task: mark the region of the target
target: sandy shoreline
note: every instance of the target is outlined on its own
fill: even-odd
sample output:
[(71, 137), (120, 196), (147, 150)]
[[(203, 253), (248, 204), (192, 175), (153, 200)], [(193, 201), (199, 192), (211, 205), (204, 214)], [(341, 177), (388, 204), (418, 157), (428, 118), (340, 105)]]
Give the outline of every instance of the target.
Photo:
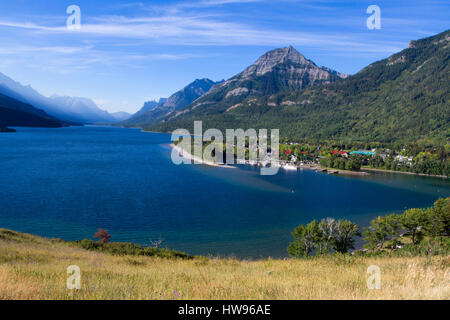
[(210, 166), (218, 167), (223, 168), (237, 168), (232, 166), (219, 164), (201, 159), (193, 155), (180, 147), (173, 144), (173, 143), (169, 145), (171, 146), (170, 147), (175, 150), (184, 158), (189, 159), (195, 163), (193, 164), (202, 164)]
[(325, 168), (318, 166), (317, 169), (318, 171), (325, 170), (329, 174), (349, 175), (353, 175), (364, 176), (370, 175), (370, 173), (362, 171), (354, 171), (346, 170), (331, 168)]

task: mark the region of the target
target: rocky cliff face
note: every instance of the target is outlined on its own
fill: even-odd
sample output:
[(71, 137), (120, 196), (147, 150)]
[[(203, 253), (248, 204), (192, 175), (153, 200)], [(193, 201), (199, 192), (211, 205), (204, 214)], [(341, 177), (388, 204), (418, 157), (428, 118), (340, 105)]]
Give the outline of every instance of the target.
[[(317, 81), (330, 81), (335, 80), (334, 77), (345, 78), (346, 76), (328, 68), (319, 67), (312, 61), (307, 59), (293, 47), (289, 46), (284, 48), (272, 50), (260, 57), (256, 62), (241, 73), (235, 77), (244, 79), (251, 77), (261, 76), (271, 72), (276, 72), (280, 75), (285, 74), (289, 78), (307, 78), (309, 83), (313, 83)], [(301, 85), (301, 81), (296, 83)]]
[(258, 59), (254, 64), (250, 66), (240, 74), (238, 76), (244, 77), (255, 76), (263, 75), (272, 71), (278, 64), (287, 63), (299, 64), (306, 65), (310, 63), (307, 59), (291, 46), (289, 47), (283, 48), (270, 51), (265, 54)]

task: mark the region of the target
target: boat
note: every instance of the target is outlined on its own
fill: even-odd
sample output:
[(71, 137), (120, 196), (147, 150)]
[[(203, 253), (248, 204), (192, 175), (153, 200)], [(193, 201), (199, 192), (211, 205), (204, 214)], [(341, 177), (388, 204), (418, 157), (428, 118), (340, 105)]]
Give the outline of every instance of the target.
[(292, 164), (285, 164), (287, 165), (283, 165), (282, 168), (286, 170), (296, 170), (299, 168), (296, 165)]

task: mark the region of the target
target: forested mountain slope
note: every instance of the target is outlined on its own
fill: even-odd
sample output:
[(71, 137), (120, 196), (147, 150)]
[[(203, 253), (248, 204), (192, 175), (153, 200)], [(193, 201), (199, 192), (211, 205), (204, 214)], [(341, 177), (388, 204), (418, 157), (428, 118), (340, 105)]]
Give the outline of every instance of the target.
[(386, 59), (373, 63), (353, 76), (331, 83), (312, 86), (306, 89), (268, 95), (258, 98), (247, 99), (241, 104), (231, 109), (225, 110), (220, 108), (194, 111), (151, 127), (154, 131), (171, 131), (177, 128), (192, 128), (194, 120), (204, 120), (204, 127), (221, 129), (230, 128), (279, 128), (282, 136), (294, 140), (349, 140), (391, 142), (410, 142), (425, 139), (446, 142), (449, 136), (450, 110), (450, 71), (449, 67), (450, 49), (450, 30), (435, 36), (411, 42), (408, 48)]

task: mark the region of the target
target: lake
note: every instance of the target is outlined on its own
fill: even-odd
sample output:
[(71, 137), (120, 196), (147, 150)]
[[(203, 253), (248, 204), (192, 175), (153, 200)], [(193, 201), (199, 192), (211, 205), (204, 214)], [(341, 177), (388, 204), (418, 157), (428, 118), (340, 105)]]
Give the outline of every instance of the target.
[(108, 229), (113, 241), (125, 241), (148, 245), (155, 240), (163, 239), (163, 246), (193, 254), (235, 256), (242, 258), (285, 257), (287, 246), (291, 239), (290, 233), (297, 225), (328, 217), (347, 218), (364, 227), (374, 216), (400, 212), (408, 208), (431, 206), (437, 198), (450, 196), (450, 182), (446, 179), (398, 174), (372, 174), (368, 176), (340, 176), (301, 170), (297, 172), (280, 170), (276, 176), (260, 176), (258, 168), (243, 166), (233, 169), (210, 167), (199, 165), (174, 165), (171, 161), (170, 134), (145, 133), (140, 130), (104, 127), (71, 127), (58, 129), (16, 128), (18, 133), (0, 134), (0, 227), (44, 236), (73, 240), (88, 238), (92, 239), (98, 228)]

